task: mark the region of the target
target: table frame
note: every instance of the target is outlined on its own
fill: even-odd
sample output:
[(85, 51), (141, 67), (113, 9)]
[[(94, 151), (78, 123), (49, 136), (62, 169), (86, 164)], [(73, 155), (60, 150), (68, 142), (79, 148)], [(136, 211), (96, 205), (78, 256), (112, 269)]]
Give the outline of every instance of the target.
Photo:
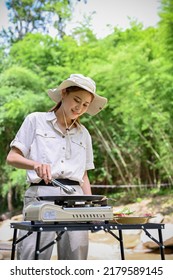
[[(43, 251), (51, 246), (60, 240), (62, 235), (67, 231), (86, 231), (96, 232), (102, 230), (110, 234), (119, 241), (120, 245), (120, 249), (121, 259), (125, 260), (124, 246), (123, 241), (123, 235), (122, 230), (143, 230), (147, 236), (159, 246), (160, 252), (161, 260), (165, 260), (164, 246), (163, 242), (162, 233), (162, 229), (164, 229), (164, 224), (157, 223), (135, 224), (118, 224), (114, 222), (108, 221), (102, 222), (98, 221), (94, 222), (55, 222), (51, 223), (35, 222), (30, 222), (17, 222), (11, 223), (11, 228), (14, 228), (13, 236), (11, 257), (11, 261), (15, 259), (15, 255), (16, 245), (24, 239), (26, 238), (34, 232), (37, 232), (35, 248), (35, 260), (39, 260), (39, 254)], [(45, 246), (40, 249), (40, 243), (41, 233), (47, 231), (53, 231), (57, 233), (57, 237), (52, 241)], [(29, 231), (22, 237), (17, 239), (17, 229)], [(154, 238), (148, 230), (152, 230), (153, 229), (158, 230), (158, 239)], [(112, 231), (118, 230), (118, 235)]]

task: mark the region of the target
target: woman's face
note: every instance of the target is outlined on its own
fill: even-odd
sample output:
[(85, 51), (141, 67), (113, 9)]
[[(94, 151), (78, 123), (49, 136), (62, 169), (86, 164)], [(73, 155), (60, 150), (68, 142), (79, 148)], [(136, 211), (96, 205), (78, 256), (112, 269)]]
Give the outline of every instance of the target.
[(82, 89), (81, 90), (73, 92), (67, 93), (64, 90), (62, 94), (63, 100), (63, 108), (67, 117), (71, 119), (75, 119), (79, 117), (85, 113), (87, 111), (88, 107), (92, 101), (93, 97), (92, 94)]

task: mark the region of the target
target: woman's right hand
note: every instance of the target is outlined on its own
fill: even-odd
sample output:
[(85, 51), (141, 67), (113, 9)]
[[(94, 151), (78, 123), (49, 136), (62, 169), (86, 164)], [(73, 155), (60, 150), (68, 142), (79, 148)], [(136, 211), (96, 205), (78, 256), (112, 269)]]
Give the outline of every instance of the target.
[(44, 180), (47, 185), (51, 180), (52, 179), (51, 172), (51, 168), (49, 164), (35, 163), (34, 165), (34, 169), (38, 176), (39, 177)]

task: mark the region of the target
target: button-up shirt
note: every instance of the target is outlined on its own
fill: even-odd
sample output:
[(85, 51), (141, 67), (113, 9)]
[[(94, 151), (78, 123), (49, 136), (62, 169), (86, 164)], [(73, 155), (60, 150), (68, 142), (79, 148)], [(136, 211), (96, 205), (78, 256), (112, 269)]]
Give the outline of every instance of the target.
[[(87, 129), (83, 125), (79, 124), (74, 128), (69, 131), (69, 137), (65, 134), (63, 134), (58, 126), (56, 116), (54, 112), (36, 112), (28, 115), (21, 126), (10, 146), (18, 148), (26, 158), (45, 164), (50, 164), (52, 176), (54, 178), (66, 178), (77, 181), (81, 184), (83, 182), (82, 178), (86, 170), (94, 169), (92, 142), (91, 137)], [(34, 170), (27, 170), (27, 181), (29, 182), (38, 183), (41, 179), (39, 178)], [(68, 152), (70, 144), (70, 157)]]

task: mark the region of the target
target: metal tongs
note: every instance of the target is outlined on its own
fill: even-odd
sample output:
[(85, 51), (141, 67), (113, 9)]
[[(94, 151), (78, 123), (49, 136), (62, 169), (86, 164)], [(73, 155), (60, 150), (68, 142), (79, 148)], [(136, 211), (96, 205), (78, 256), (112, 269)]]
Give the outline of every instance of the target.
[(57, 180), (56, 179), (52, 179), (51, 181), (53, 185), (53, 186), (57, 187), (57, 186), (63, 189), (65, 193), (66, 192), (68, 194), (72, 194), (76, 192), (76, 190), (72, 187), (68, 185), (65, 185), (61, 183)]

